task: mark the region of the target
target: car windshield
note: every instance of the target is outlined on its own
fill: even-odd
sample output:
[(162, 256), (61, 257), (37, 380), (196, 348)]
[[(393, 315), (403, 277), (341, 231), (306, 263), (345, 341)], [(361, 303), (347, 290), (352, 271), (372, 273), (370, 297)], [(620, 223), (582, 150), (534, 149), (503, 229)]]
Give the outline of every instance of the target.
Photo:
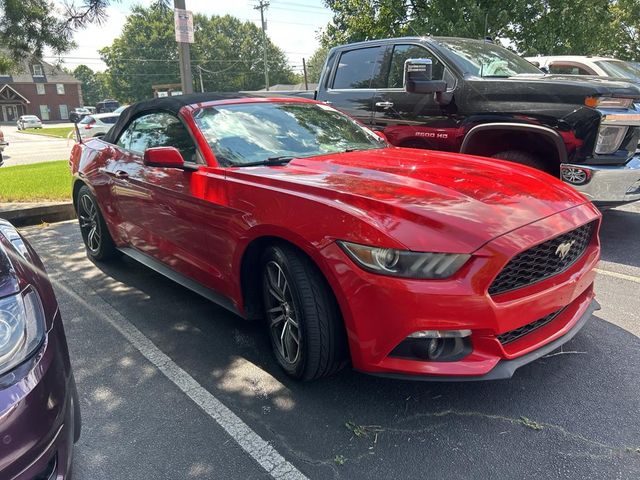
[(543, 74), (540, 70), (523, 58), (512, 52), (500, 46), (491, 43), (475, 40), (446, 38), (448, 39), (437, 39), (438, 43), (450, 51), (453, 61), (467, 74), (484, 77), (509, 77), (520, 74)]
[(384, 148), (387, 144), (374, 133), (333, 108), (323, 104), (297, 103), (256, 102), (201, 108), (194, 116), (196, 122), (219, 162), (226, 166), (240, 166), (277, 157), (308, 157), (354, 150), (364, 150)]
[(39, 119), (35, 116), (24, 116), (23, 119), (26, 120), (37, 120)]
[(78, 123), (81, 124), (88, 124), (93, 122), (96, 120), (91, 116), (86, 116)]
[(627, 62), (612, 60), (595, 61), (594, 63), (600, 67), (606, 72), (608, 76), (619, 78), (631, 79), (635, 81), (640, 80), (640, 69)]

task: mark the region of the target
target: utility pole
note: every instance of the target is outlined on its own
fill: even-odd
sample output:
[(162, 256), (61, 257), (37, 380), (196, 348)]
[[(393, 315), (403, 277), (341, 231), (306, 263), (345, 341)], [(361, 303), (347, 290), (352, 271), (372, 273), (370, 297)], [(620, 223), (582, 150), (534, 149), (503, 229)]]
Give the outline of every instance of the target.
[(202, 73), (202, 67), (199, 65), (197, 66), (199, 74), (199, 79), (201, 92), (204, 92), (203, 80)]
[(306, 64), (305, 58), (303, 56), (302, 61), (304, 78), (305, 90), (308, 90), (308, 78)]
[(254, 7), (255, 10), (260, 10), (262, 31), (262, 40), (263, 46), (264, 64), (265, 86), (267, 92), (269, 89), (269, 76), (268, 65), (267, 42), (266, 32), (267, 26), (264, 17), (264, 11), (269, 5), (268, 1), (264, 0), (259, 0), (259, 4)]
[[(190, 44), (186, 42), (178, 42), (179, 52), (179, 57), (181, 80), (183, 94), (193, 93), (193, 81), (190, 57)], [(174, 9), (186, 10), (185, 0), (174, 0)]]

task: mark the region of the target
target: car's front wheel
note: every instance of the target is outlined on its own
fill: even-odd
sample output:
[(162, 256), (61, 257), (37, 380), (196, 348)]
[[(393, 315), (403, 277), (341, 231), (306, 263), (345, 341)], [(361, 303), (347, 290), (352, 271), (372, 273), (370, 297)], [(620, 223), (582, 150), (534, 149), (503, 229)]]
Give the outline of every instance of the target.
[(294, 248), (287, 245), (276, 245), (268, 248), (264, 253), (262, 259), (262, 284), (264, 308), (270, 339), (276, 359), (288, 375), (301, 380), (312, 380), (335, 373), (344, 363), (346, 356), (346, 337), (342, 320), (337, 303), (326, 281), (315, 265), (303, 254)]
[(88, 187), (85, 185), (79, 189), (76, 204), (76, 209), (82, 237), (89, 257), (95, 260), (100, 261), (106, 260), (115, 256), (118, 252), (108, 230), (104, 219), (100, 211), (96, 200)]

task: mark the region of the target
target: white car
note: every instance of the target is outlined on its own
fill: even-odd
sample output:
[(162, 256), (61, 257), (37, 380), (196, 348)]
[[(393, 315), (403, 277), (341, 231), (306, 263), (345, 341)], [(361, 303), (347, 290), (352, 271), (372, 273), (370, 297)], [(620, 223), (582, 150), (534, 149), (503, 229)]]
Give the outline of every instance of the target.
[(104, 136), (116, 122), (120, 115), (121, 114), (107, 113), (87, 115), (78, 123), (78, 128), (82, 139)]
[(635, 82), (640, 81), (640, 69), (631, 63), (624, 61), (612, 58), (593, 56), (574, 56), (564, 55), (562, 56), (549, 56), (525, 57), (529, 62), (542, 69), (552, 74), (585, 75), (591, 75), (629, 79)]
[(41, 120), (37, 116), (33, 115), (24, 115), (19, 117), (17, 121), (17, 126), (18, 130), (24, 130), (28, 128), (34, 128), (41, 129), (43, 126)]

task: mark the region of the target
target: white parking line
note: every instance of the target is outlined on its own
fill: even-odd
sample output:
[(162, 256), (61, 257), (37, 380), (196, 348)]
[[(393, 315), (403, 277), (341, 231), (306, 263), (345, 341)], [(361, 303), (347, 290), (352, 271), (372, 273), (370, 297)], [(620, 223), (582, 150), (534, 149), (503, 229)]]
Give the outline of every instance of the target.
[(121, 314), (97, 294), (90, 295), (88, 299), (80, 297), (78, 292), (86, 290), (87, 284), (65, 274), (58, 274), (50, 277), (64, 277), (63, 283), (57, 282), (59, 286), (81, 303), (89, 304), (94, 312), (116, 329), (120, 333), (150, 362), (169, 380), (174, 384), (230, 435), (236, 443), (276, 480), (307, 480), (306, 476), (290, 463), (273, 447), (255, 432), (234, 413), (179, 366)]
[(640, 277), (621, 273), (605, 270), (599, 269), (597, 268), (595, 269), (597, 273), (612, 277), (618, 278), (626, 280), (637, 283), (640, 283)]

